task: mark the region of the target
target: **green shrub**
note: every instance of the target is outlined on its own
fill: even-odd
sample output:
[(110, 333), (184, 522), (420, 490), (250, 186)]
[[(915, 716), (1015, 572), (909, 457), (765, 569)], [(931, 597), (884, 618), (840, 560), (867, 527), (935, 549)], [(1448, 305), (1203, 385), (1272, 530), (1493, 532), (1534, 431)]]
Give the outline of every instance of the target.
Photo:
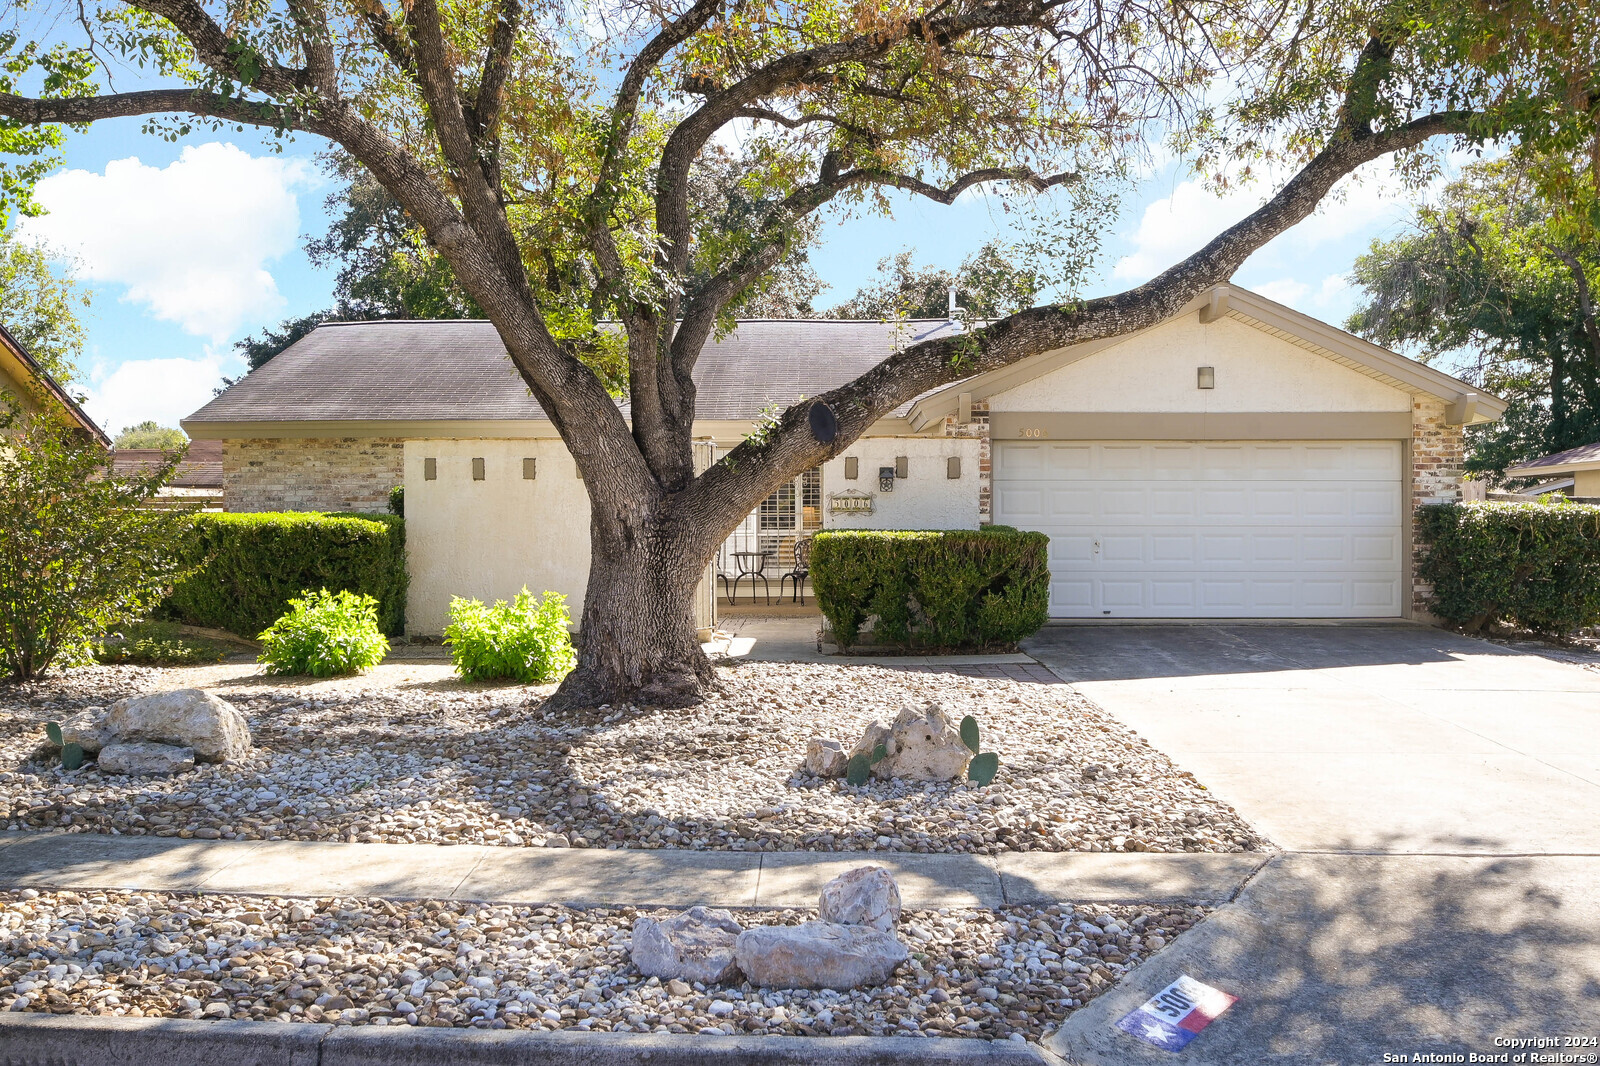
[(834, 530), (816, 534), (811, 559), (811, 578), (820, 609), (843, 647), (856, 644), (870, 618), (872, 643), (907, 647), (964, 648), (1012, 645), (1041, 628), (1048, 616), (1049, 578), (1046, 535), (996, 526), (975, 530), (925, 531)]
[(453, 598), (450, 607), (451, 622), (443, 632), (458, 673), (467, 681), (514, 680), (527, 684), (560, 680), (577, 665), (570, 634), (570, 614), (563, 595), (547, 591), (539, 602), (524, 588), (511, 603), (501, 600), (488, 607), (480, 600)]
[(50, 667), (62, 668), (88, 662), (94, 637), (108, 629), (148, 613), (192, 567), (183, 550), (190, 517), (177, 506), (154, 505), (181, 457), (176, 451), (149, 471), (120, 474), (111, 469), (107, 451), (58, 417), (54, 399), (41, 395), (38, 411), (26, 413), (9, 393), (0, 392), (0, 670), (19, 680), (33, 679)]
[(1429, 607), (1437, 616), (1473, 632), (1500, 623), (1551, 635), (1565, 635), (1600, 622), (1600, 506), (1574, 504), (1557, 498), (1555, 503), (1475, 503), (1425, 506), (1419, 512), (1418, 535), (1426, 549), (1418, 574), (1433, 586)]
[(143, 621), (122, 626), (116, 632), (105, 634), (96, 640), (93, 647), (94, 659), (103, 664), (127, 663), (159, 666), (209, 664), (219, 662), (229, 654), (230, 648), (218, 642), (184, 634), (177, 624), (169, 622)]
[(308, 674), (317, 678), (354, 673), (379, 664), (390, 646), (378, 627), (378, 601), (372, 596), (342, 590), (332, 593), (324, 588), (289, 601), (290, 610), (259, 635), (263, 646), (259, 660), (274, 674)]
[(389, 636), (403, 633), (406, 575), (403, 520), (394, 516), (280, 512), (195, 515), (187, 550), (192, 560), (204, 566), (177, 585), (159, 613), (163, 618), (252, 637), (284, 614), (291, 599), (308, 589), (346, 590), (376, 597), (380, 629)]
[(398, 485), (391, 488), (388, 495), (388, 510), (390, 514), (399, 517), (404, 517), (404, 485)]

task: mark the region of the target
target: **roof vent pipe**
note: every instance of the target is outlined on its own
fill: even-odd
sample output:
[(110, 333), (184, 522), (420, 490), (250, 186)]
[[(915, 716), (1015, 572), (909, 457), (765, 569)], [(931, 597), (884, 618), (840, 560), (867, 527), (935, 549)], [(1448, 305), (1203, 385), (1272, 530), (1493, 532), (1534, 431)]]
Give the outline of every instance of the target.
[(957, 322), (960, 314), (964, 314), (964, 309), (957, 306), (957, 287), (953, 285), (948, 288), (948, 310), (947, 321), (951, 323)]

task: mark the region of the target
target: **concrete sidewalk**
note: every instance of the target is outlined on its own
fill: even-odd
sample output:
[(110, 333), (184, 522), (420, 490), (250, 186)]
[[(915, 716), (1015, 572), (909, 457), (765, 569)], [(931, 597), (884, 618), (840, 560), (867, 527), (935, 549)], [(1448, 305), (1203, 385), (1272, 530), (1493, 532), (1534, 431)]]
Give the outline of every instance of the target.
[(1262, 853), (1206, 854), (1018, 853), (990, 856), (879, 852), (775, 853), (668, 850), (604, 850), (304, 842), (210, 841), (56, 833), (0, 833), (0, 888), (110, 889), (304, 896), (370, 896), (455, 899), (496, 902), (671, 906), (811, 907), (825, 882), (856, 865), (879, 864), (894, 872), (907, 907), (997, 907), (1007, 904), (1181, 900), (1227, 901), (1269, 856)]
[[(1496, 1039), (1553, 1037), (1600, 1038), (1600, 857), (1519, 856), (1275, 855), (1234, 900), (1135, 970), (1117, 986), (1072, 1015), (1046, 1046), (1076, 1066), (1142, 1066), (1182, 1061), (1193, 1066), (1361, 1066), (1423, 1055), (1487, 1055), (1507, 1053)], [(1240, 997), (1237, 1003), (1175, 1057), (1116, 1029), (1115, 1023), (1183, 973)], [(1600, 1048), (1551, 1046), (1545, 1052), (1590, 1056)]]

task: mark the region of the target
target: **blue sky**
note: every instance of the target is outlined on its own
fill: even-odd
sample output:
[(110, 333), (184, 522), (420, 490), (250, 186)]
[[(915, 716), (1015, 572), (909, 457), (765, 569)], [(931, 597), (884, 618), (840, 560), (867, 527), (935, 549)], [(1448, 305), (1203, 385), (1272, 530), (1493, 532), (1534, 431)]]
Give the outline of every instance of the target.
[[(333, 271), (313, 269), (302, 250), (303, 234), (320, 234), (327, 224), (322, 200), (333, 189), (314, 163), (321, 142), (303, 136), (277, 155), (253, 132), (196, 136), (175, 144), (141, 133), (139, 120), (97, 124), (68, 142), (65, 167), (39, 187), (49, 215), (23, 224), (23, 232), (75, 256), (95, 293), (80, 387), (89, 394), (88, 409), (110, 432), (147, 418), (171, 425), (206, 401), (223, 378), (243, 370), (232, 344), (267, 325), (328, 306)], [(1337, 325), (1354, 303), (1342, 277), (1373, 238), (1394, 232), (1409, 212), (1381, 167), (1365, 180), (1350, 184), (1317, 215), (1255, 254), (1234, 280)], [(1130, 189), (1110, 233), (1091, 295), (1140, 283), (1249, 211), (1270, 188), (1259, 185), (1219, 200), (1170, 163)], [(862, 218), (827, 226), (812, 263), (832, 287), (823, 300), (843, 300), (873, 274), (876, 261), (910, 246), (920, 259), (950, 268), (992, 236), (1014, 236), (995, 199), (969, 194), (951, 208), (904, 196), (897, 200), (894, 219)]]

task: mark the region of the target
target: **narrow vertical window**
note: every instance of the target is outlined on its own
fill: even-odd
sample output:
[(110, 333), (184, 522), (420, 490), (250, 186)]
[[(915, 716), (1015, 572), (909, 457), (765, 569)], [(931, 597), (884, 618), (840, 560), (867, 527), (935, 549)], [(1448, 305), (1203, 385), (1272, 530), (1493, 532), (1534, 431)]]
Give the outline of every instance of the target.
[(537, 465), (537, 459), (529, 456), (522, 459), (522, 478), (525, 480), (532, 480), (536, 479)]
[(476, 481), (482, 481), (486, 479), (485, 462), (484, 458), (478, 457), (472, 458), (472, 479)]
[(902, 480), (908, 478), (909, 460), (908, 456), (897, 456), (895, 460), (895, 477)]
[(423, 462), (423, 472), (424, 480), (431, 481), (437, 479), (437, 458), (425, 458)]
[(952, 456), (947, 458), (947, 479), (959, 479), (961, 476), (961, 458), (958, 456)]
[(844, 477), (848, 480), (856, 480), (859, 476), (859, 461), (857, 457), (846, 457), (844, 461)]

